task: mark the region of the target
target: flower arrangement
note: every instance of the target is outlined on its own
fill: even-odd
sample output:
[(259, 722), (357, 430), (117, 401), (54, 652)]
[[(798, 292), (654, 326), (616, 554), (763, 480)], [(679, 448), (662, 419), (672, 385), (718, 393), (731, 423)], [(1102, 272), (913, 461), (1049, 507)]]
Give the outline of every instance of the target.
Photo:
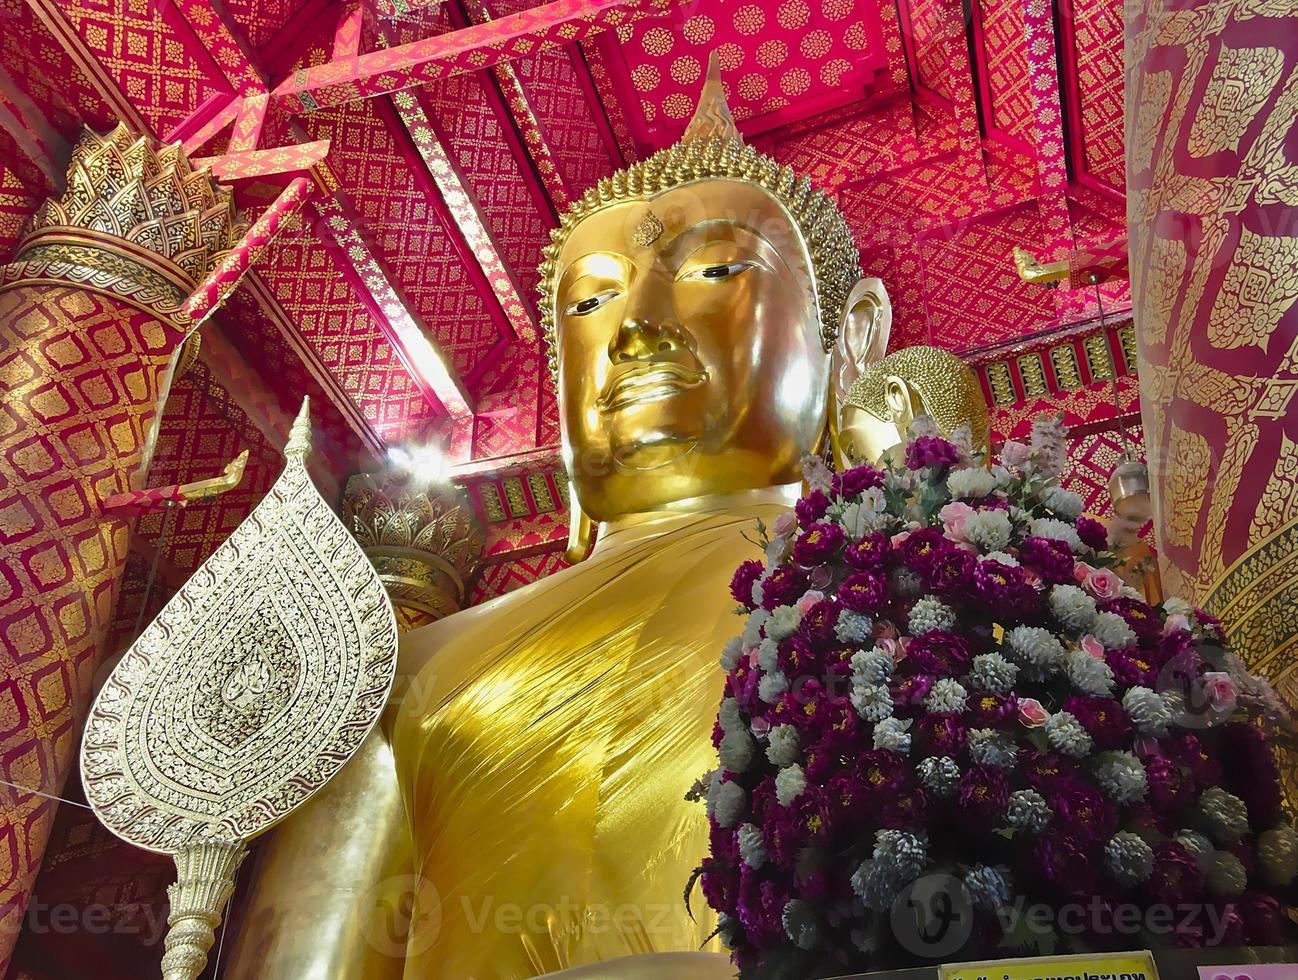
[[(968, 915), (961, 953), (1004, 956), (1075, 949), (1280, 942), (1285, 927), (1280, 899), (1291, 899), (1298, 865), (1298, 835), (1286, 815), (1269, 733), (1288, 721), (1274, 691), (1227, 650), (1218, 622), (1181, 600), (1151, 606), (1114, 571), (1105, 526), (1084, 514), (1080, 496), (1058, 485), (1066, 442), (1059, 420), (1037, 420), (1030, 443), (1007, 442), (994, 466), (972, 455), (965, 431), (948, 440), (924, 418), (892, 461), (835, 474), (813, 457), (804, 465), (809, 491), (769, 528), (758, 526), (766, 561), (744, 562), (730, 586), (746, 624), (721, 655), (727, 678), (714, 736), (721, 766), (696, 788), (709, 813), (712, 846), (697, 875), (743, 977), (803, 977), (895, 966), (936, 954), (897, 935), (901, 900), (927, 875), (955, 883)], [(1180, 917), (1140, 935), (1025, 928), (1005, 911), (1026, 899), (1055, 910), (1070, 902), (1106, 909), (1196, 906), (1213, 916)]]

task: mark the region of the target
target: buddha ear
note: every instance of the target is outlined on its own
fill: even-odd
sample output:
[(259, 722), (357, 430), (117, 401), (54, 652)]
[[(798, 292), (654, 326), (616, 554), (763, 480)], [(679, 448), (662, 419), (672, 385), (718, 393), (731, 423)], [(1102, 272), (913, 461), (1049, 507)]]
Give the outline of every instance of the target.
[(892, 324), (892, 307), (882, 280), (876, 277), (862, 278), (852, 289), (846, 301), (832, 360), (832, 375), (837, 405), (844, 404), (844, 397), (857, 377), (869, 366), (885, 357)]

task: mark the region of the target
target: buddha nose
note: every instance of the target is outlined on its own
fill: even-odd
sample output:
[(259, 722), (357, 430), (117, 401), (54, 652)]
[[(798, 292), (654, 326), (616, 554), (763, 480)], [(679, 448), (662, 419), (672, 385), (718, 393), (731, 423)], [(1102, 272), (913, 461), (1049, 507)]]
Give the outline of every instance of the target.
[(622, 322), (609, 344), (609, 359), (615, 363), (650, 359), (656, 354), (687, 349), (687, 343), (683, 327), (671, 319), (649, 319), (641, 317), (627, 317)]

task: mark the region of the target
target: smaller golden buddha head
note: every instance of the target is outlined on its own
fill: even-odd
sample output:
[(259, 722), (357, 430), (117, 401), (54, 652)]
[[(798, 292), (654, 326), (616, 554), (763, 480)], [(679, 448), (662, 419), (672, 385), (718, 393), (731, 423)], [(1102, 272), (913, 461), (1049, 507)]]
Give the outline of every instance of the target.
[(557, 388), (565, 459), (579, 507), (595, 521), (651, 510), (686, 498), (797, 482), (801, 457), (817, 445), (825, 428), (831, 349), (843, 325), (855, 315), (850, 295), (860, 276), (858, 254), (845, 221), (831, 199), (743, 142), (728, 111), (714, 57), (696, 115), (680, 142), (603, 180), (564, 215), (541, 264), (541, 312)]
[(937, 347), (917, 346), (899, 350), (861, 370), (841, 397), (838, 430), (838, 447), (842, 455), (855, 462), (875, 462), (904, 441), (917, 416), (928, 416), (948, 438), (962, 425), (969, 425), (973, 450), (985, 453), (989, 450), (988, 406), (975, 373), (959, 357)]

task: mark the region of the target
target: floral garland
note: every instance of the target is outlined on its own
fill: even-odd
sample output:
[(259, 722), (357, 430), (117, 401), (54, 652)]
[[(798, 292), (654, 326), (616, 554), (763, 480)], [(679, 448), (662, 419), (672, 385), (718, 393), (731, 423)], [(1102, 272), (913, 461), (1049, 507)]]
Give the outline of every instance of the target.
[[(1288, 721), (1275, 692), (1227, 650), (1217, 621), (1179, 599), (1154, 608), (1115, 574), (1104, 525), (1082, 513), (1082, 498), (1057, 484), (1067, 441), (1058, 420), (1037, 420), (1030, 444), (1007, 442), (995, 466), (973, 457), (964, 431), (948, 442), (923, 418), (903, 453), (884, 467), (862, 466), (834, 475), (815, 458), (804, 465), (810, 491), (769, 529), (758, 525), (766, 560), (744, 562), (730, 585), (746, 623), (721, 656), (727, 679), (714, 735), (721, 766), (696, 786), (711, 819), (711, 852), (697, 871), (708, 903), (719, 913), (719, 933), (745, 977), (832, 975), (957, 955), (914, 942), (897, 910), (924, 879), (951, 882), (966, 915), (960, 954), (1011, 955), (1069, 949), (1280, 942), (1286, 929), (1280, 897), (1291, 903), (1298, 864), (1298, 836), (1286, 814), (1268, 731)], [(1097, 927), (1066, 934), (1051, 926), (1031, 932), (1006, 912), (1026, 899), (1056, 911), (1071, 902), (1105, 910), (1198, 906), (1211, 916), (1173, 916), (1165, 929), (1120, 935)]]

